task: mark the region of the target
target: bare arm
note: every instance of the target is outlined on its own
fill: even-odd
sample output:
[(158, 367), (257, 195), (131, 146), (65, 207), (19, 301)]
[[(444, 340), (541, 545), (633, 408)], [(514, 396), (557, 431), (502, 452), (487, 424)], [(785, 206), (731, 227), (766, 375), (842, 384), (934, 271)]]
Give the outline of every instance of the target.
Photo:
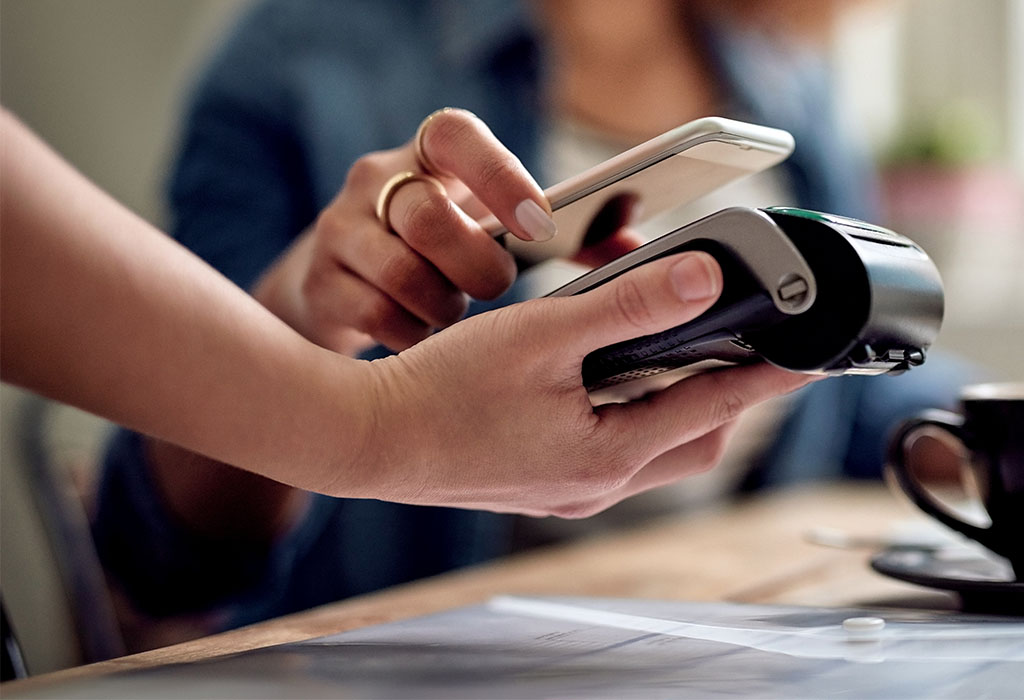
[(369, 364), (343, 357), (307, 342), (234, 285), (94, 188), (5, 112), (0, 287), (3, 378), (206, 455), (292, 485), (333, 495), (572, 517), (594, 513), (634, 493), (671, 481), (715, 463), (732, 419), (748, 406), (805, 384), (808, 378), (763, 365), (695, 376), (640, 401), (593, 408), (581, 383), (581, 361), (593, 349), (688, 322), (713, 304), (722, 286), (721, 272), (710, 255), (690, 252), (649, 263), (579, 297), (535, 300), (467, 319), (395, 356)]
[[(304, 340), (247, 295), (188, 252), (113, 201), (68, 166), (5, 111), (3, 118), (2, 252), (0, 256), (2, 365), (4, 379), (103, 415), (122, 424), (298, 486), (314, 488), (328, 480), (327, 470), (350, 450), (355, 456), (367, 424), (368, 365), (323, 350)], [(335, 434), (341, 425), (348, 439), (325, 442), (321, 436)]]
[[(438, 327), (454, 323), (465, 311), (469, 295), (487, 299), (501, 293), (514, 279), (513, 257), (482, 231), (472, 218), (492, 212), (521, 237), (529, 235), (517, 222), (517, 209), (525, 199), (547, 206), (542, 191), (516, 157), (495, 138), (485, 123), (464, 110), (449, 110), (432, 118), (422, 144), (431, 162), (445, 171), (441, 177), (448, 197), (426, 182), (404, 186), (391, 202), (392, 231), (378, 221), (373, 205), (383, 185), (396, 172), (419, 169), (412, 140), (399, 148), (367, 154), (354, 164), (343, 188), (313, 224), (271, 265), (251, 291), (258, 301), (308, 339), (343, 354), (353, 355), (372, 344), (383, 343), (397, 350), (416, 344)], [(202, 457), (165, 442), (149, 440), (145, 459), (165, 503), (194, 531), (214, 536), (271, 536), (287, 528), (306, 501), (304, 494)], [(580, 261), (599, 264), (640, 244), (639, 237), (620, 230), (580, 256)]]

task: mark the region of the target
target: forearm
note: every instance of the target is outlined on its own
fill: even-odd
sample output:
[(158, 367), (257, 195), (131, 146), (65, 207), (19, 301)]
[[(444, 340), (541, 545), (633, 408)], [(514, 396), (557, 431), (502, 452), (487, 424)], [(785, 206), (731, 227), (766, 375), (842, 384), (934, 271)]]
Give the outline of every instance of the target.
[(586, 293), (566, 298), (538, 299), (456, 323), (399, 354), (370, 364), (341, 356), (306, 341), (247, 294), (95, 189), (4, 114), (4, 182), (0, 327), (3, 378), (98, 413), (137, 430), (289, 484), (334, 495), (570, 517), (592, 514), (627, 496), (667, 483), (717, 461), (727, 425), (746, 407), (803, 385), (809, 378), (764, 365), (699, 374), (638, 401), (594, 407), (580, 378), (583, 359), (594, 350), (690, 322), (712, 306), (722, 289), (722, 272), (710, 254), (691, 252), (652, 261)]
[(4, 112), (4, 190), (2, 202), (2, 378), (97, 413), (135, 429), (304, 488), (321, 488), (337, 479), (337, 464), (356, 464), (368, 421), (365, 409), (369, 376), (363, 365), (317, 348), (304, 340), (238, 288), (88, 183)]

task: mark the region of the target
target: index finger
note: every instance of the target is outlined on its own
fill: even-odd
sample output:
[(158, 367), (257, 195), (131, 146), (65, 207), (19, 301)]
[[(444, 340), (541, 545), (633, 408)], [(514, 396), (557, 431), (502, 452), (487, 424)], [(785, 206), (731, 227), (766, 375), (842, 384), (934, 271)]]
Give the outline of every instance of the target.
[(494, 135), (484, 122), (470, 112), (459, 109), (449, 109), (435, 114), (425, 125), (419, 138), (424, 160), (435, 166), (441, 175), (449, 175), (462, 181), (511, 233), (524, 240), (546, 241), (557, 232), (549, 204), (540, 187), (515, 155), (510, 152)]
[(823, 377), (788, 371), (765, 363), (703, 372), (683, 379), (661, 391), (642, 400), (623, 404), (609, 404), (596, 409), (612, 434), (628, 436), (635, 446), (653, 456), (695, 439), (738, 417), (745, 410), (770, 398), (791, 392)]

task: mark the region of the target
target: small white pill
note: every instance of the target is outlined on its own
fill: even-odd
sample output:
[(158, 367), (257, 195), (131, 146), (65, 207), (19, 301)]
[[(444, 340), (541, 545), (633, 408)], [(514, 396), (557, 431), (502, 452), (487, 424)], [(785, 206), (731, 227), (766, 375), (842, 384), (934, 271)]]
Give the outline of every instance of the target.
[(871, 640), (878, 639), (885, 626), (884, 619), (876, 617), (852, 617), (844, 620), (842, 626), (851, 640)]

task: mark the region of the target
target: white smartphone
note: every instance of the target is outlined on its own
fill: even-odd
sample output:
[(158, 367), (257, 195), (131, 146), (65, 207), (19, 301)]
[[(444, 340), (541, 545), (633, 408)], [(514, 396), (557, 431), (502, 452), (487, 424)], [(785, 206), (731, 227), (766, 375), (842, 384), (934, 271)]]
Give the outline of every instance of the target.
[[(777, 164), (793, 153), (794, 139), (787, 131), (719, 117), (706, 117), (683, 125), (628, 150), (594, 167), (545, 190), (559, 232), (551, 241), (527, 242), (510, 235), (505, 237), (508, 248), (523, 260), (537, 262), (556, 257), (570, 258), (579, 251), (596, 215), (614, 200), (627, 203), (633, 211), (628, 223), (638, 224), (665, 211), (690, 202), (727, 184)], [(480, 221), (485, 229), (497, 236), (509, 233), (492, 215)]]

